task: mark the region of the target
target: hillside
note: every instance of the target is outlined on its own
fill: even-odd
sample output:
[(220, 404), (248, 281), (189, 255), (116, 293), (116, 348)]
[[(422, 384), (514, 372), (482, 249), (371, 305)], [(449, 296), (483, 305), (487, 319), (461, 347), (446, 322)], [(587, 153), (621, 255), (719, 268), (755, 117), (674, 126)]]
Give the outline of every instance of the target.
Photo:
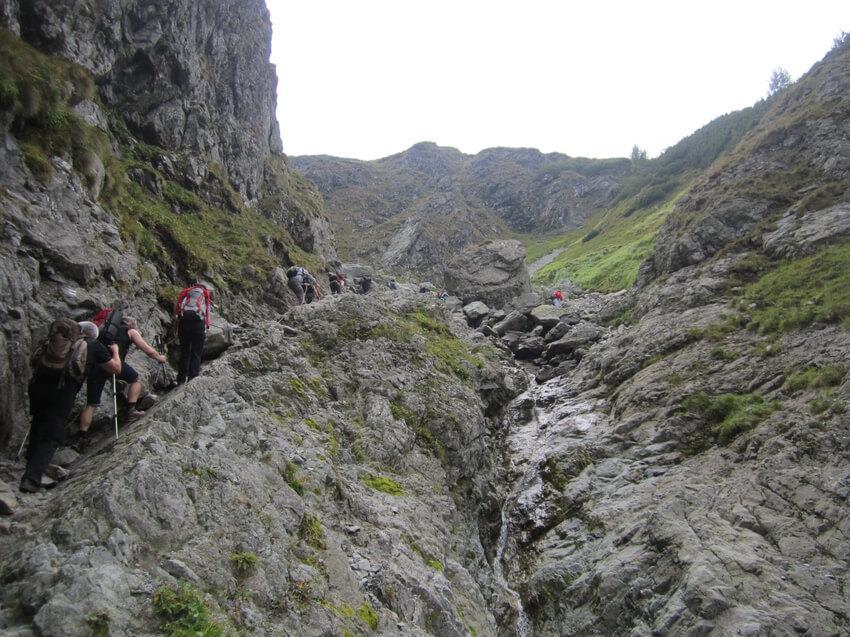
[(293, 165), (320, 189), (340, 240), (338, 248), (343, 259), (368, 262), (395, 271), (413, 271), (423, 275), (441, 275), (438, 264), (464, 246), (514, 233), (543, 232), (580, 227), (593, 212), (611, 204), (629, 170), (629, 160), (591, 160), (528, 149), (492, 148), (471, 156), (430, 143), (420, 143), (401, 153), (375, 161), (349, 160), (322, 156), (293, 158)]
[[(317, 184), (357, 198), (375, 217), (329, 224), (319, 192), (277, 150), (272, 67), (267, 66), (270, 26), (264, 5), (249, 1), (237, 15), (210, 1), (16, 3), (0, 9), (0, 87), (2, 238), (0, 249), (0, 633), (11, 636), (268, 635), (556, 636), (841, 635), (850, 633), (850, 515), (850, 380), (850, 40), (838, 45), (804, 77), (768, 102), (718, 120), (644, 165), (604, 164), (598, 209), (576, 205), (593, 225), (534, 248), (542, 254), (559, 250), (551, 276), (565, 272), (564, 254), (593, 265), (599, 292), (572, 288), (558, 309), (523, 285), (498, 308), (439, 299), (412, 286), (327, 297), (300, 307), (285, 287), (283, 267), (301, 262), (318, 271), (336, 259), (332, 225), (363, 223), (362, 241), (408, 219), (422, 265), (442, 254), (408, 206), (430, 200), (452, 218), (452, 198), (467, 204), (466, 228), (489, 237), (481, 213), (500, 231), (516, 233), (533, 209), (542, 228), (563, 211), (530, 186), (557, 162), (552, 201), (562, 201), (563, 182), (595, 180), (585, 161), (498, 148), (472, 157), (428, 144), (376, 163), (323, 158)], [(169, 310), (178, 287), (195, 276), (213, 282), (216, 350), (196, 378), (161, 395), (142, 417), (115, 433), (105, 406), (91, 434), (59, 449), (51, 482), (35, 493), (18, 492), (28, 425), (30, 355), (54, 317), (86, 318), (103, 305), (126, 300), (147, 339), (170, 336)], [(501, 182), (495, 173), (513, 175), (491, 201), (515, 202), (517, 215), (483, 202), (474, 184)], [(149, 384), (156, 365), (135, 349), (128, 358)], [(521, 248), (509, 240), (488, 245), (521, 264)], [(251, 69), (251, 85), (233, 84), (233, 69)], [(390, 193), (386, 198), (368, 187), (374, 175)], [(251, 145), (236, 146), (241, 128)]]

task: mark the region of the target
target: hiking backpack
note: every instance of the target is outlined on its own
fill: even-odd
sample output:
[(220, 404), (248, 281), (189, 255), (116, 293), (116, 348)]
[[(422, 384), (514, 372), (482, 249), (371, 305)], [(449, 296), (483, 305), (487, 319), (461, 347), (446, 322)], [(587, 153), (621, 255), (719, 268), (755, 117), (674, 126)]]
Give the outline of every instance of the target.
[(120, 340), (123, 323), (123, 311), (110, 308), (104, 308), (94, 315), (90, 321), (94, 323), (98, 326), (99, 330), (98, 340), (107, 346)]
[(37, 363), (41, 368), (61, 371), (58, 387), (64, 386), (65, 378), (69, 376), (79, 384), (85, 379), (88, 347), (84, 336), (78, 323), (68, 318), (61, 318), (52, 322), (49, 328), (47, 337), (43, 343), (37, 355)]
[(205, 288), (201, 286), (194, 286), (184, 289), (181, 293), (182, 300), (179, 307), (179, 314), (181, 318), (197, 318), (205, 321), (208, 312), (207, 293)]

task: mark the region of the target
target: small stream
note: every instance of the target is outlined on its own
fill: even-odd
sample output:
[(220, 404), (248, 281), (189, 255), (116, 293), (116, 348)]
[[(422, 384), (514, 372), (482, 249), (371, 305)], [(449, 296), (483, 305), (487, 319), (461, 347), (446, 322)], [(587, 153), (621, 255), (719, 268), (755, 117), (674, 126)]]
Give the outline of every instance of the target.
[(501, 525), (492, 569), (497, 582), (509, 594), (516, 615), (515, 631), (516, 637), (528, 637), (532, 634), (531, 625), (519, 593), (513, 588), (504, 573), (504, 562), (513, 560), (516, 555), (517, 534), (524, 532), (516, 526), (534, 527), (544, 524), (551, 511), (545, 497), (541, 467), (554, 450), (569, 444), (568, 439), (583, 436), (602, 415), (593, 411), (594, 406), (586, 401), (569, 397), (569, 393), (561, 380), (556, 379), (539, 386), (530, 373), (528, 389), (512, 401), (506, 412), (507, 433), (504, 456), (506, 490), (501, 510)]

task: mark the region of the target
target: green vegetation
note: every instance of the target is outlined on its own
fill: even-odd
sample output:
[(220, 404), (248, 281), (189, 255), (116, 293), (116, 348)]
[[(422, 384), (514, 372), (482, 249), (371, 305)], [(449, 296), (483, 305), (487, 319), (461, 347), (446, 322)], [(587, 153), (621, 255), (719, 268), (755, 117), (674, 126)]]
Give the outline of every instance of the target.
[(357, 614), (360, 619), (373, 631), (377, 629), (378, 625), (378, 616), (376, 610), (368, 602), (364, 602), (358, 609)]
[[(329, 610), (338, 617), (345, 620), (351, 620), (356, 617), (372, 631), (376, 630), (378, 626), (378, 616), (376, 610), (367, 602), (363, 602), (356, 611), (351, 605), (346, 603), (336, 604), (328, 600), (320, 600), (321, 605)], [(345, 630), (344, 634), (352, 634)]]
[(750, 327), (763, 334), (786, 332), (816, 323), (838, 323), (845, 329), (850, 329), (850, 242), (827, 248), (814, 255), (782, 264), (745, 288), (738, 305), (752, 316)]
[(562, 249), (558, 257), (537, 272), (533, 280), (544, 285), (568, 279), (577, 283), (586, 289), (605, 291), (614, 291), (630, 287), (636, 279), (639, 266), (651, 253), (658, 229), (671, 210), (674, 198), (661, 206), (643, 210), (632, 218), (625, 218), (622, 204), (601, 215), (591, 218), (585, 226), (594, 228), (590, 233), (580, 228), (547, 245), (551, 250)]
[(419, 556), (426, 565), (435, 570), (442, 572), (444, 569), (442, 562), (434, 556), (422, 549), (420, 545), (410, 536), (404, 536), (405, 541), (413, 552)]
[(175, 588), (163, 586), (156, 591), (153, 598), (153, 605), (155, 612), (166, 620), (165, 629), (171, 637), (219, 637), (225, 634), (225, 628), (223, 624), (213, 619), (212, 613), (201, 592), (189, 584), (184, 582)]
[(360, 481), (372, 489), (395, 496), (402, 496), (404, 492), (402, 485), (396, 481), (386, 477), (378, 475), (365, 473), (359, 476)]
[[(356, 318), (343, 319), (338, 325), (337, 339), (350, 340), (368, 340), (384, 338), (396, 343), (410, 343), (415, 336), (423, 336), (425, 340), (425, 351), (435, 362), (437, 368), (446, 373), (452, 374), (465, 381), (470, 379), (470, 369), (483, 367), (484, 362), (479, 354), (471, 351), (464, 342), (453, 335), (445, 323), (439, 318), (429, 315), (425, 310), (419, 309), (396, 319), (389, 319), (372, 326), (366, 325)], [(331, 351), (337, 344), (336, 339), (324, 339), (318, 346)]]
[(427, 425), (428, 420), (434, 421), (442, 416), (429, 408), (423, 418), (419, 416), (402, 403), (400, 397), (396, 396), (390, 403), (390, 407), (393, 417), (399, 420), (403, 420), (416, 434), (418, 440), (442, 462), (446, 461), (446, 449), (431, 429)]
[(535, 281), (544, 285), (568, 279), (590, 290), (613, 291), (631, 286), (636, 278), (639, 265), (651, 253), (658, 228), (671, 211), (680, 194), (687, 189), (692, 180), (724, 153), (733, 149), (746, 133), (756, 127), (770, 103), (763, 100), (753, 107), (719, 117), (667, 150), (657, 158), (646, 160), (638, 147), (633, 150), (634, 158), (630, 163), (630, 174), (625, 180), (613, 206), (590, 217), (582, 227), (563, 236), (542, 241), (536, 238), (524, 239), (529, 243), (527, 261), (531, 262), (549, 253), (560, 250), (558, 257), (534, 275)]
[(230, 561), (233, 568), (236, 573), (243, 576), (252, 573), (258, 566), (260, 562), (259, 558), (255, 553), (247, 551), (233, 552), (230, 557)]
[(105, 135), (99, 130), (84, 123), (71, 109), (76, 103), (95, 98), (95, 84), (89, 73), (83, 68), (60, 58), (46, 56), (24, 42), (9, 31), (0, 30), (0, 110), (12, 115), (10, 130), (20, 142), (25, 162), (36, 177), (43, 182), (48, 181), (54, 172), (48, 157), (56, 155), (70, 159), (76, 169), (83, 173), (91, 184), (94, 177), (95, 156), (99, 156), (106, 167), (110, 165), (109, 145)]
[(91, 631), (91, 637), (108, 637), (111, 618), (108, 611), (103, 609), (87, 616), (85, 620)]
[(299, 536), (305, 543), (314, 548), (322, 550), (327, 548), (324, 530), (319, 519), (311, 514), (307, 513), (303, 517), (299, 527)]
[(818, 397), (809, 402), (810, 410), (813, 415), (818, 415), (826, 413), (833, 415), (838, 415), (843, 414), (846, 410), (846, 402), (836, 397), (830, 392), (824, 392)]
[(701, 416), (708, 424), (712, 425), (711, 433), (716, 441), (721, 444), (726, 444), (742, 433), (752, 429), (782, 406), (778, 402), (766, 403), (759, 394), (723, 394), (711, 397), (704, 392), (699, 392), (685, 399), (682, 404), (683, 409)]
[(843, 382), (847, 371), (844, 365), (838, 364), (834, 364), (823, 367), (811, 366), (802, 371), (788, 377), (783, 387), (790, 392), (794, 392), (805, 389), (816, 388), (825, 388), (837, 386)]

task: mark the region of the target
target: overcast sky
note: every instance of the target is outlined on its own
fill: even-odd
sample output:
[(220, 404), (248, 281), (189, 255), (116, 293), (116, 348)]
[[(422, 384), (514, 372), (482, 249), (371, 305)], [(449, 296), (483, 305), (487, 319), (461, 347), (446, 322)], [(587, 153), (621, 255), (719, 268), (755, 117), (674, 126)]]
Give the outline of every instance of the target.
[(711, 2), (576, 0), (267, 0), (274, 27), (272, 59), (278, 74), (278, 114), (285, 153), (292, 155), (323, 154), (371, 160), (399, 152), (422, 140), (472, 153), (494, 146), (529, 147), (587, 157), (627, 156), (635, 143), (654, 156), (719, 115), (748, 106), (767, 94), (771, 70), (783, 66), (795, 81), (829, 50), (840, 31), (850, 31), (850, 0), (771, 1), (715, 0)]

